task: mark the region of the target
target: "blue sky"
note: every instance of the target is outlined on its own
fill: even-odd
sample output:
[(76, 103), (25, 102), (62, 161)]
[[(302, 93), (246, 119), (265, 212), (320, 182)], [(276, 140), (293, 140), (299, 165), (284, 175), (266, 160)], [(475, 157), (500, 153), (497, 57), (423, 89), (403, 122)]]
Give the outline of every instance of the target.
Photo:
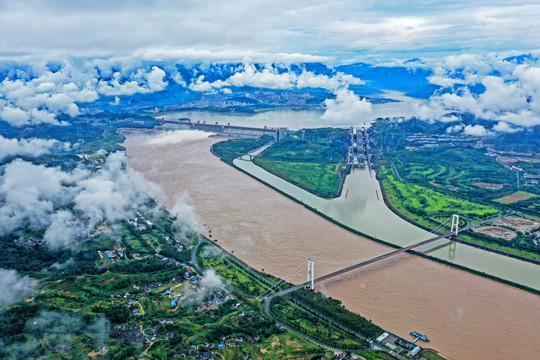
[(523, 53), (540, 47), (540, 3), (536, 1), (462, 1), (409, 1), (405, 0), (370, 1), (264, 0), (260, 1), (238, 0), (208, 1), (200, 0), (178, 1), (71, 1), (61, 0), (0, 1), (0, 55), (5, 59), (65, 58), (71, 56), (119, 56), (143, 58), (150, 60), (171, 59), (236, 61), (246, 59), (256, 62), (272, 61), (291, 62), (319, 60), (334, 64), (361, 61), (375, 62), (418, 57), (439, 57), (451, 54), (468, 53), (481, 54), (515, 50)]

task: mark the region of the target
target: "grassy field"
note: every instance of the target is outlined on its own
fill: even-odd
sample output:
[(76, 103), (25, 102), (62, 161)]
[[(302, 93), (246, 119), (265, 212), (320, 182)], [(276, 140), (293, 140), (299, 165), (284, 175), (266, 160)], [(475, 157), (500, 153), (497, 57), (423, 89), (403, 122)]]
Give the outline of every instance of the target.
[(346, 172), (346, 166), (340, 166), (336, 172), (336, 164), (305, 163), (299, 162), (268, 160), (263, 158), (255, 158), (254, 163), (268, 171), (288, 180), (296, 185), (321, 197), (333, 197), (338, 195), (341, 182), (339, 175), (339, 171)]
[[(451, 214), (458, 214), (474, 222), (496, 216), (502, 213), (502, 209), (450, 196), (418, 185), (400, 182), (396, 178), (392, 169), (387, 167), (380, 167), (379, 173), (390, 206), (407, 218), (421, 225), (434, 229), (442, 223), (448, 223)], [(540, 254), (530, 235), (526, 236), (518, 232), (518, 236), (510, 241), (503, 239), (489, 237), (478, 233), (468, 232), (459, 235), (462, 239), (476, 244), (540, 261)], [(465, 227), (468, 223), (461, 217), (459, 227)], [(450, 231), (449, 224), (439, 232)]]
[(393, 169), (383, 166), (378, 170), (378, 175), (381, 179), (389, 201), (392, 206), (409, 218), (426, 226), (438, 225), (441, 218), (448, 218), (453, 214), (458, 214), (474, 221), (485, 219), (499, 215), (501, 212), (500, 210), (489, 206), (455, 197), (451, 197), (447, 195), (429, 188), (413, 184), (401, 182), (396, 178)]
[(523, 191), (518, 191), (511, 194), (494, 200), (495, 201), (504, 204), (513, 204), (521, 201), (528, 200), (532, 198), (537, 197), (537, 196), (538, 195)]
[[(421, 121), (413, 120), (398, 124), (388, 121), (379, 121), (370, 128), (369, 132), (374, 144), (373, 149), (380, 149), (375, 157), (375, 164), (378, 168), (378, 175), (381, 180), (391, 207), (405, 217), (419, 224), (432, 229), (456, 212), (469, 222), (488, 218), (498, 214), (514, 211), (522, 212), (523, 216), (540, 217), (540, 204), (537, 200), (540, 195), (540, 188), (530, 176), (539, 173), (540, 163), (538, 158), (530, 155), (508, 156), (501, 153), (499, 148), (516, 151), (514, 147), (521, 141), (518, 136), (506, 135), (490, 139), (488, 145), (478, 142), (478, 138), (462, 135), (446, 134), (447, 124), (427, 124)], [(480, 234), (462, 234), (467, 241), (535, 259), (540, 255), (540, 250), (531, 234), (523, 234), (518, 231), (518, 235), (510, 241)], [(530, 153), (538, 139), (533, 135), (527, 137), (526, 147), (531, 146), (525, 153)], [(503, 140), (504, 136), (512, 139)], [(520, 188), (516, 187), (519, 179)]]
[(302, 130), (271, 146), (261, 157), (254, 160), (256, 164), (269, 171), (320, 197), (331, 198), (339, 195), (341, 180), (347, 173), (347, 169), (344, 165), (349, 144), (348, 131), (344, 129), (323, 128), (325, 129), (308, 129)]
[(265, 135), (258, 139), (230, 139), (221, 142), (215, 143), (212, 147), (213, 152), (217, 154), (222, 159), (226, 162), (231, 163), (237, 157), (246, 153), (267, 143), (274, 138), (268, 135)]

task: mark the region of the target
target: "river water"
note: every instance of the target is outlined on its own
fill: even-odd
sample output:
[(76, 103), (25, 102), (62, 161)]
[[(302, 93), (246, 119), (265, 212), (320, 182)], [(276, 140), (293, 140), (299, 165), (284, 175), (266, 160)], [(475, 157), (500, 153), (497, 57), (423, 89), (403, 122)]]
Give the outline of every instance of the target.
[[(248, 176), (223, 163), (209, 152), (209, 146), (222, 139), (207, 138), (169, 142), (149, 141), (162, 135), (129, 135), (126, 142), (129, 165), (163, 187), (164, 192), (159, 199), (170, 208), (187, 189), (200, 216), (217, 242), (254, 267), (297, 283), (305, 281), (306, 264), (307, 258), (315, 259), (316, 277), (389, 251), (387, 247), (351, 233), (326, 220)], [(427, 334), (433, 342), (428, 345), (439, 350), (449, 359), (490, 359), (535, 358), (540, 331), (540, 297), (512, 287), (409, 254), (402, 254), (384, 262), (372, 265), (321, 285), (319, 289), (328, 295), (341, 300), (348, 308), (369, 318), (381, 326), (406, 338), (412, 329)], [(365, 203), (366, 211), (370, 211), (371, 203)], [(384, 227), (392, 228), (392, 222)]]
[(319, 127), (324, 126), (344, 127), (355, 126), (364, 126), (368, 127), (371, 121), (379, 117), (409, 117), (415, 115), (417, 106), (422, 104), (422, 100), (414, 99), (395, 91), (385, 93), (384, 97), (394, 99), (400, 101), (373, 105), (371, 113), (353, 123), (347, 120), (322, 123), (321, 117), (324, 113), (324, 109), (314, 110), (299, 110), (285, 109), (259, 112), (254, 114), (231, 114), (211, 112), (197, 110), (169, 112), (156, 117), (168, 119), (188, 118), (209, 123), (219, 122), (221, 124), (229, 123), (236, 126), (261, 127), (286, 127), (290, 129), (295, 129)]
[[(234, 164), (267, 183), (277, 188), (305, 204), (321, 212), (335, 220), (347, 226), (363, 233), (403, 247), (434, 237), (434, 234), (421, 229), (400, 218), (387, 207), (383, 200), (379, 183), (375, 178), (375, 173), (366, 169), (357, 169), (347, 177), (340, 197), (336, 199), (322, 199), (268, 172), (249, 161), (242, 159), (235, 159)], [(443, 239), (416, 249), (435, 257), (537, 289), (540, 289), (540, 266), (482, 250), (466, 245), (453, 242)]]

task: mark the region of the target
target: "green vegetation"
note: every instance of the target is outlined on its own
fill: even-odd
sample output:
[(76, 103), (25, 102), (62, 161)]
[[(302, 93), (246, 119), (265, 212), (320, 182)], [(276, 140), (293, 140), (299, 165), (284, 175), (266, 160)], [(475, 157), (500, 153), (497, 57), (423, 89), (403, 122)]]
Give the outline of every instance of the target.
[(228, 163), (232, 163), (235, 158), (261, 146), (269, 142), (273, 139), (272, 136), (265, 135), (257, 139), (231, 139), (224, 141), (216, 143), (212, 146), (212, 151), (220, 157), (224, 161)]
[(271, 308), (272, 313), (277, 319), (290, 327), (303, 333), (310, 337), (330, 346), (351, 350), (356, 349), (363, 349), (369, 346), (367, 342), (360, 339), (355, 339), (354, 336), (348, 334), (316, 316), (284, 297), (277, 297), (272, 299)]
[(495, 208), (456, 197), (452, 197), (430, 188), (420, 186), (415, 184), (402, 182), (397, 179), (392, 169), (385, 166), (381, 166), (378, 171), (378, 176), (382, 182), (384, 188), (389, 202), (394, 208), (403, 213), (409, 218), (425, 226), (432, 227), (438, 226), (441, 218), (446, 219), (452, 214), (459, 214), (475, 222), (484, 219), (490, 218), (499, 215), (501, 211)]
[[(347, 310), (337, 301), (320, 294), (305, 290), (296, 290), (291, 297), (275, 297), (271, 300), (270, 312), (276, 319), (303, 334), (324, 344), (343, 349), (355, 350), (368, 348), (369, 343), (353, 333), (356, 332), (368, 337), (375, 337), (384, 331), (381, 328), (362, 317)], [(238, 264), (236, 260), (220, 251), (215, 246), (205, 245), (200, 247), (197, 256), (199, 263), (206, 268), (212, 268), (223, 278), (227, 280), (233, 294), (247, 303), (262, 310), (262, 305), (257, 299), (258, 295), (266, 294), (271, 284), (278, 282), (276, 278), (257, 272), (255, 277), (251, 270), (247, 271), (244, 267)], [(284, 283), (284, 287), (290, 286)]]
[(367, 360), (392, 360), (396, 359), (396, 358), (389, 354), (385, 352), (377, 351), (379, 352), (363, 352), (361, 355)]
[[(271, 320), (264, 317), (259, 302), (253, 298), (277, 280), (270, 275), (258, 280), (235, 263), (215, 256), (204, 257), (205, 267), (214, 267), (227, 281), (228, 286), (207, 288), (201, 284), (211, 271), (200, 273), (190, 265), (193, 247), (199, 237), (192, 234), (180, 236), (173, 225), (174, 219), (150, 199), (144, 208), (128, 221), (100, 224), (87, 238), (79, 237), (79, 247), (72, 249), (50, 249), (43, 240), (44, 229), (26, 226), (0, 237), (0, 268), (17, 270), (19, 276), (28, 276), (36, 280), (36, 290), (33, 296), (0, 311), (0, 358), (81, 359), (185, 358), (194, 359), (205, 351), (226, 359), (237, 359), (247, 355), (260, 359), (296, 359), (331, 354), (292, 332), (284, 332)], [(123, 137), (116, 131), (121, 127), (147, 127), (153, 125), (153, 119), (104, 113), (90, 118), (65, 119), (71, 126), (44, 126), (25, 128), (22, 136), (19, 129), (1, 123), (0, 130), (6, 136), (51, 138), (71, 143), (71, 149), (53, 149), (51, 154), (25, 160), (69, 170), (81, 165), (90, 171), (101, 168), (108, 152), (122, 150)], [(256, 147), (272, 139), (264, 137), (246, 147)], [(3, 163), (14, 159), (8, 156)]]
[[(384, 189), (387, 202), (397, 212), (406, 218), (428, 228), (434, 229), (447, 220), (451, 214), (458, 214), (468, 222), (460, 222), (460, 228), (472, 221), (477, 221), (515, 210), (534, 217), (540, 216), (540, 204), (537, 200), (540, 195), (540, 186), (528, 181), (524, 175), (520, 175), (522, 190), (517, 188), (516, 171), (510, 166), (517, 165), (534, 175), (539, 165), (536, 158), (531, 157), (501, 156), (492, 149), (499, 147), (506, 150), (506, 145), (502, 138), (510, 135), (503, 135), (487, 139), (494, 144), (482, 144), (477, 137), (458, 136), (445, 134), (447, 124), (427, 124), (421, 121), (413, 120), (397, 124), (390, 121), (380, 120), (369, 131), (373, 149), (382, 149), (375, 158), (378, 175)], [(518, 233), (517, 237), (510, 241), (471, 232), (461, 233), (460, 238), (469, 242), (537, 260), (540, 255), (540, 250), (536, 245), (531, 234)], [(440, 232), (449, 230), (448, 226)]]
[(523, 191), (518, 191), (516, 192), (505, 196), (498, 199), (493, 200), (495, 201), (504, 204), (511, 204), (537, 197), (537, 195)]
[(351, 312), (344, 307), (339, 300), (328, 298), (321, 293), (312, 291), (305, 289), (301, 289), (292, 293), (291, 296), (312, 309), (336, 321), (336, 322), (357, 332), (368, 338), (374, 339), (375, 338), (384, 332), (384, 330), (363, 317), (357, 314)]
[(301, 130), (269, 148), (261, 157), (253, 159), (255, 163), (268, 171), (289, 181), (300, 187), (321, 197), (329, 198), (339, 196), (341, 181), (347, 173), (347, 167), (343, 165), (346, 161), (346, 156), (350, 143), (347, 130), (330, 128), (310, 129)]
[[(336, 164), (303, 163), (299, 162), (283, 161), (268, 160), (264, 158), (255, 158), (254, 163), (262, 167), (266, 170), (288, 180), (298, 186), (322, 197), (331, 197), (339, 195), (339, 190), (341, 183), (339, 172), (336, 172)], [(346, 166), (343, 165), (338, 168), (340, 172), (346, 172)]]
[[(256, 279), (232, 261), (205, 251), (203, 246), (197, 257), (209, 268), (214, 268), (226, 281), (233, 295), (228, 295), (221, 289), (202, 292), (197, 282), (205, 274), (199, 274), (183, 260), (191, 260), (190, 238), (167, 238), (172, 229), (172, 219), (163, 212), (160, 217), (152, 218), (153, 227), (138, 231), (132, 223), (116, 223), (122, 234), (120, 242), (104, 237), (88, 243), (76, 250), (53, 251), (43, 246), (8, 246), (9, 252), (0, 252), (0, 260), (3, 266), (15, 266), (23, 273), (39, 279), (39, 292), (30, 302), (12, 306), (0, 314), (0, 340), (4, 346), (0, 349), (0, 358), (10, 358), (24, 350), (25, 357), (78, 359), (90, 357), (120, 359), (141, 358), (176, 358), (196, 347), (195, 353), (187, 359), (194, 359), (198, 352), (218, 352), (226, 359), (236, 359), (246, 354), (262, 359), (293, 359), (330, 354), (293, 333), (283, 333), (271, 320), (263, 318), (259, 303), (253, 298), (269, 287), (266, 283)], [(42, 272), (33, 262), (25, 264), (22, 260), (28, 253), (50, 264), (56, 255), (66, 263)], [(101, 255), (116, 248), (115, 256), (111, 258)], [(54, 331), (37, 325), (54, 324)], [(171, 258), (180, 261), (175, 263), (165, 259), (164, 252)], [(198, 300), (188, 301), (191, 296), (196, 292)], [(3, 239), (2, 246), (10, 245), (7, 239)], [(72, 262), (69, 258), (79, 260), (80, 264)], [(176, 306), (170, 302), (178, 298)], [(56, 333), (61, 326), (63, 334)], [(269, 276), (267, 281), (277, 281)]]
[[(204, 269), (214, 269), (217, 273), (219, 275), (234, 287), (234, 291), (236, 295), (248, 301), (264, 293), (270, 286), (266, 283), (256, 278), (250, 274), (230, 258), (223, 256), (218, 249), (209, 245), (203, 245), (197, 255), (199, 262)], [(273, 277), (269, 277), (267, 281), (276, 280)]]

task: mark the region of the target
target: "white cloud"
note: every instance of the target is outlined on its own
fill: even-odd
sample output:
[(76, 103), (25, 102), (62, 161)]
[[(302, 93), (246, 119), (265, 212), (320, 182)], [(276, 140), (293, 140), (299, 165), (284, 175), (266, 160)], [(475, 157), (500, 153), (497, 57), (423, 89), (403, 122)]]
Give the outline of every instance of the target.
[(70, 67), (66, 65), (57, 73), (52, 73), (48, 70), (36, 69), (37, 76), (29, 80), (16, 79), (12, 80), (5, 78), (0, 84), (0, 100), (2, 107), (0, 118), (15, 126), (31, 125), (43, 123), (60, 124), (56, 119), (57, 114), (64, 113), (74, 116), (79, 114), (79, 109), (76, 103), (91, 102), (96, 100), (98, 96), (94, 89), (88, 88), (89, 84), (79, 86), (72, 82), (82, 74), (74, 73)]
[(322, 88), (328, 90), (335, 90), (341, 87), (347, 87), (350, 85), (360, 85), (365, 83), (360, 79), (348, 74), (338, 73), (335, 76), (331, 77), (324, 75), (315, 75), (314, 73), (305, 71), (301, 73), (296, 80), (296, 88), (304, 88), (308, 87), (315, 88)]
[(20, 126), (28, 124), (30, 122), (30, 118), (29, 113), (19, 108), (8, 105), (3, 107), (0, 111), (0, 119), (1, 119), (15, 126)]
[(493, 125), (493, 130), (497, 132), (512, 133), (520, 131), (520, 129), (519, 128), (515, 128), (508, 124), (509, 123), (504, 122), (500, 121), (502, 122), (498, 122), (494, 127)]
[(196, 211), (191, 199), (191, 198), (187, 192), (184, 192), (180, 197), (176, 199), (174, 206), (169, 210), (172, 216), (176, 217), (174, 224), (178, 230), (184, 233), (193, 232), (200, 233), (204, 231), (201, 220)]
[(5, 167), (4, 173), (0, 180), (0, 199), (2, 200), (0, 208), (0, 233), (8, 233), (21, 225), (24, 220), (28, 220), (30, 226), (46, 226), (50, 221), (50, 216), (54, 211), (56, 206), (64, 205), (69, 202), (72, 189), (67, 185), (71, 185), (72, 176), (57, 169), (36, 165), (20, 160), (14, 160)]
[[(167, 2), (147, 2), (139, 0), (130, 3), (96, 0), (91, 3), (62, 1), (49, 2), (4, 0), (0, 17), (0, 33), (11, 34), (1, 43), (0, 50), (8, 59), (45, 57), (58, 59), (73, 56), (125, 56), (133, 59), (157, 61), (187, 59), (187, 61), (282, 62), (326, 61), (334, 56), (341, 60), (372, 55), (388, 58), (409, 56), (410, 51), (416, 51), (419, 56), (446, 53), (450, 50), (459, 53), (536, 49), (540, 41), (540, 26), (537, 20), (540, 15), (540, 5), (533, 1), (497, 1), (479, 0), (472, 2), (464, 0), (446, 1), (389, 2), (344, 0), (336, 3), (321, 0), (275, 1), (262, 1), (228, 0), (200, 4), (187, 1)], [(458, 65), (471, 59), (457, 58), (452, 60)]]
[(456, 125), (450, 126), (446, 129), (446, 133), (458, 133), (462, 132), (465, 126), (462, 124), (458, 124)]
[[(63, 61), (56, 72), (51, 72), (42, 62), (32, 63), (32, 68), (27, 70), (18, 72), (17, 79), (5, 78), (0, 84), (0, 119), (6, 121), (15, 126), (33, 125), (45, 123), (59, 125), (63, 125), (55, 117), (60, 114), (75, 116), (80, 113), (79, 104), (97, 101), (100, 95), (132, 95), (138, 93), (149, 93), (163, 90), (167, 87), (166, 74), (164, 70), (156, 66), (146, 69), (140, 65), (129, 60), (119, 64), (111, 60), (91, 59), (71, 59), (71, 61)], [(172, 74), (180, 82), (182, 78), (175, 69)]]
[(224, 80), (217, 80), (213, 82), (207, 82), (204, 75), (200, 75), (196, 80), (188, 86), (192, 91), (209, 92), (229, 86), (234, 86), (238, 87), (247, 86), (260, 88), (279, 89), (306, 88), (320, 88), (333, 91), (341, 87), (347, 87), (350, 85), (356, 85), (365, 84), (362, 80), (351, 75), (340, 73), (330, 76), (319, 74), (304, 70), (298, 75), (289, 69), (285, 71), (280, 71), (276, 66), (268, 65), (262, 69), (258, 69), (254, 64), (245, 63), (232, 75)]
[(3, 291), (0, 291), (0, 311), (13, 304), (23, 300), (24, 297), (28, 297), (34, 294), (36, 287), (36, 282), (27, 276), (22, 277), (14, 270), (0, 269), (0, 288)]
[(40, 156), (47, 153), (55, 146), (59, 145), (59, 142), (56, 140), (49, 140), (33, 138), (31, 139), (11, 139), (5, 138), (0, 135), (0, 160), (1, 160), (8, 156), (17, 155), (36, 156)]
[(334, 99), (328, 99), (323, 102), (326, 108), (324, 113), (321, 119), (333, 124), (350, 125), (354, 125), (366, 120), (372, 114), (372, 104), (364, 98), (361, 101), (360, 98), (351, 91), (347, 89), (339, 89), (335, 93), (337, 97)]
[(227, 62), (231, 63), (244, 62), (266, 63), (273, 62), (288, 64), (295, 63), (318, 62), (326, 62), (332, 59), (330, 56), (320, 56), (308, 54), (290, 53), (270, 53), (258, 52), (250, 50), (231, 50), (227, 51), (221, 50), (198, 50), (190, 48), (178, 48), (176, 49), (144, 49), (134, 52), (133, 57), (153, 61), (161, 61), (172, 60), (184, 63), (213, 62)]
[(487, 132), (484, 126), (480, 125), (466, 125), (463, 131), (464, 134), (474, 136), (486, 136), (487, 134)]
[(203, 301), (206, 296), (211, 294), (212, 292), (225, 290), (227, 286), (223, 281), (217, 274), (214, 269), (209, 269), (204, 271), (203, 275), (199, 282), (199, 288), (195, 289), (187, 288), (184, 290), (183, 297), (187, 299), (189, 302), (196, 303)]
[(289, 72), (279, 73), (275, 68), (267, 67), (259, 71), (256, 69), (254, 65), (249, 64), (245, 64), (242, 72), (237, 72), (227, 79), (227, 83), (233, 86), (246, 86), (267, 88), (274, 89), (292, 89), (295, 76)]
[(146, 180), (142, 175), (126, 165), (125, 153), (118, 152), (112, 154), (107, 157), (104, 167), (92, 176), (77, 182), (77, 193), (73, 200), (75, 204), (75, 210), (81, 212), (88, 221), (90, 230), (98, 224), (106, 220), (111, 222), (132, 217), (135, 211), (143, 207), (149, 196), (154, 196), (159, 194), (161, 190), (157, 185)]
[(79, 168), (69, 172), (64, 172), (59, 169), (36, 165), (20, 160), (14, 160), (6, 166), (0, 180), (0, 234), (6, 234), (21, 226), (31, 226), (45, 229), (45, 239), (51, 247), (72, 247), (77, 245), (77, 237), (84, 235), (98, 224), (104, 221), (113, 222), (134, 217), (136, 211), (147, 209), (146, 203), (150, 196), (160, 195), (161, 191), (158, 186), (144, 179), (142, 175), (127, 167), (124, 153), (114, 153), (108, 156), (102, 169), (92, 172)]
[(119, 72), (115, 72), (113, 75), (113, 79), (109, 81), (104, 80), (100, 80), (97, 86), (97, 93), (105, 95), (132, 95), (136, 93), (149, 93), (163, 90), (169, 84), (163, 80), (166, 75), (162, 69), (156, 66), (153, 66), (151, 71), (147, 72), (141, 69), (127, 78)]
[[(529, 60), (527, 64), (519, 65), (504, 59), (509, 54), (489, 54), (484, 56), (463, 54), (458, 56), (451, 56), (435, 62), (434, 75), (429, 78), (430, 82), (445, 88), (432, 96), (427, 104), (417, 106), (417, 116), (423, 119), (436, 120), (442, 120), (446, 113), (453, 111), (473, 113), (478, 118), (527, 127), (540, 125), (540, 67), (538, 61), (538, 54), (533, 56), (533, 60)], [(478, 93), (474, 92), (468, 87), (462, 85), (482, 85), (483, 89)]]

